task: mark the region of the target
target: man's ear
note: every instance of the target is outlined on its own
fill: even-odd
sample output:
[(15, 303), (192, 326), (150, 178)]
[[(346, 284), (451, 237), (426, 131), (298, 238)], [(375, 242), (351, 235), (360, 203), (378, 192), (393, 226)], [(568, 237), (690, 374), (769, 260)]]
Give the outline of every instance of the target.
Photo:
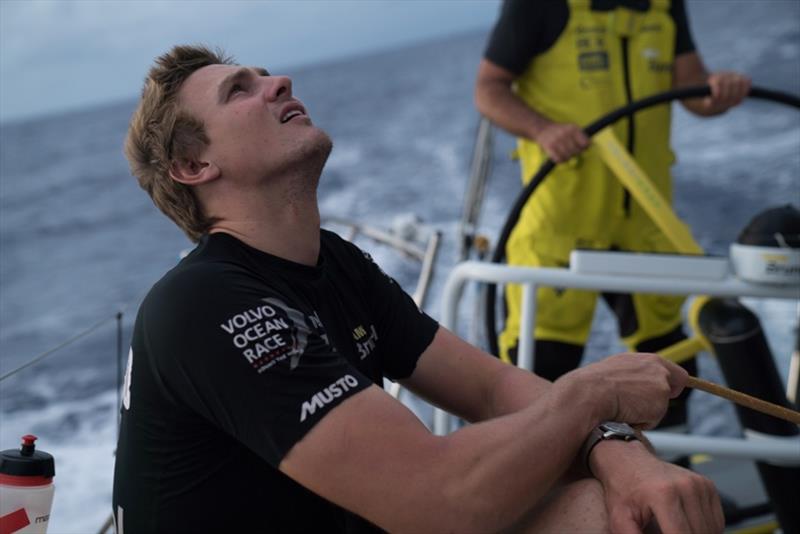
[(187, 158), (172, 160), (169, 171), (171, 178), (183, 184), (193, 186), (198, 185), (212, 181), (220, 176), (220, 169), (213, 162), (207, 161), (201, 161)]

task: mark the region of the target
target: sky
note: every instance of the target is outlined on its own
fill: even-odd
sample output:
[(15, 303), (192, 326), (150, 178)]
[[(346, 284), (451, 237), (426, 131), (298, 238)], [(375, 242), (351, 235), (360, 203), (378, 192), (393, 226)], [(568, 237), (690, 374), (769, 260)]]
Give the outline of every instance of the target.
[(489, 29), (498, 14), (500, 0), (125, 0), (0, 0), (0, 123), (112, 102), (135, 97), (153, 58), (179, 43), (203, 43), (222, 47), (242, 64), (265, 66), (274, 72), (356, 55), (366, 54), (474, 29)]

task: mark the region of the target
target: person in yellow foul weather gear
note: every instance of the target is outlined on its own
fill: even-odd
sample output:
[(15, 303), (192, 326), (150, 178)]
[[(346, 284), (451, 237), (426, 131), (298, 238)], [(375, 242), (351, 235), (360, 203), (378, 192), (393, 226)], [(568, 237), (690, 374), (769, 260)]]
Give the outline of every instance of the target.
[[(635, 100), (673, 88), (707, 84), (713, 89), (710, 97), (683, 101), (684, 107), (701, 116), (717, 115), (740, 103), (750, 90), (750, 78), (734, 72), (708, 73), (694, 45), (683, 0), (506, 0), (479, 67), (475, 92), (477, 109), (495, 124), (518, 137), (518, 151), (523, 183), (527, 183), (548, 157), (559, 164), (532, 195), (508, 241), (506, 255), (509, 265), (567, 267), (570, 250), (581, 248), (651, 252), (674, 252), (671, 244), (609, 170), (580, 128), (602, 115)], [(551, 381), (579, 365), (590, 329), (597, 296), (595, 292), (545, 287), (538, 289), (535, 372)], [(680, 314), (683, 298), (635, 294), (602, 294), (605, 301), (617, 317), (620, 336), (631, 349), (652, 353), (685, 338)], [(671, 201), (670, 105), (663, 103), (614, 124), (614, 134), (627, 147), (661, 193)], [(502, 358), (515, 361), (521, 312), (521, 289), (513, 284), (506, 289), (507, 317), (499, 342)], [(685, 396), (675, 403), (661, 424), (665, 426), (686, 425)], [(683, 365), (694, 375), (697, 368), (693, 358)]]

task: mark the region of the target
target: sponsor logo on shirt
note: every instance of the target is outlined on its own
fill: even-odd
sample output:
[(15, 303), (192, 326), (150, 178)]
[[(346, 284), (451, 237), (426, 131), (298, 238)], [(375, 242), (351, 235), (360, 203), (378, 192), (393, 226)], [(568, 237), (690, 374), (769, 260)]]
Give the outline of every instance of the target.
[(291, 307), (281, 300), (273, 297), (262, 299), (263, 304), (236, 314), (220, 324), (220, 328), (231, 336), (232, 343), (242, 354), (250, 365), (260, 373), (264, 372), (278, 363), (289, 359), (290, 370), (297, 367), (308, 343), (309, 335), (316, 334), (327, 344), (328, 340), (324, 327), (316, 312), (308, 315)]
[(304, 422), (307, 417), (312, 415), (319, 409), (323, 408), (358, 385), (358, 380), (353, 376), (349, 374), (343, 376), (313, 395), (310, 399), (304, 402), (301, 407), (300, 422)]
[(671, 61), (660, 60), (660, 53), (658, 49), (650, 47), (644, 49), (642, 52), (642, 56), (646, 59), (649, 70), (656, 72), (671, 72), (673, 65)]
[(609, 66), (609, 61), (608, 54), (604, 51), (595, 51), (591, 52), (579, 53), (578, 60), (579, 69), (583, 71), (587, 71), (608, 70)]
[(353, 331), (353, 337), (356, 342), (356, 347), (361, 360), (363, 360), (372, 353), (376, 346), (378, 338), (378, 334), (374, 325), (370, 325), (369, 333), (361, 324)]

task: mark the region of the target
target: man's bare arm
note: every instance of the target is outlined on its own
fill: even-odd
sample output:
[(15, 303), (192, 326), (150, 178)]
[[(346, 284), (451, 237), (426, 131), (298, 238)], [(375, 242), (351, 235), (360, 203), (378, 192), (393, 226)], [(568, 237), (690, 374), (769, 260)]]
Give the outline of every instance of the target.
[[(408, 409), (375, 386), (358, 393), (331, 411), (286, 455), (280, 467), (286, 474), (318, 494), (392, 531), (492, 531), (511, 525), (548, 491), (573, 461), (587, 433), (603, 419), (644, 420), (651, 426), (664, 412), (668, 398), (681, 389), (680, 378), (673, 375), (655, 359), (627, 357), (600, 364), (597, 377), (585, 372), (552, 386), (546, 386), (534, 403), (513, 413), (475, 424), (443, 437), (433, 436)], [(482, 353), (470, 353), (451, 361), (465, 369), (465, 373), (456, 373), (434, 386), (435, 356), (447, 353), (457, 338), (442, 328), (420, 359), (419, 366), (408, 383), (428, 392), (445, 406), (462, 402), (471, 386), (486, 394), (491, 390), (479, 386), (479, 373), (495, 365), (496, 360)], [(482, 399), (462, 407), (461, 413), (476, 418), (490, 414), (479, 409)], [(466, 381), (452, 396), (444, 392), (458, 377)], [(646, 369), (650, 378), (640, 383), (631, 377)], [(631, 366), (645, 366), (628, 375), (623, 370)], [(599, 378), (604, 375), (616, 377), (607, 382)]]
[[(621, 532), (636, 531), (635, 521), (639, 522), (638, 528), (644, 528), (652, 519), (656, 519), (664, 531), (697, 532), (715, 532), (721, 530), (724, 520), (716, 491), (710, 481), (696, 474), (660, 460), (654, 456), (642, 442), (603, 441), (592, 449), (589, 468), (604, 487), (612, 530)], [(535, 402), (555, 385), (531, 373), (501, 362), (441, 328), (437, 345), (421, 358), (413, 375), (403, 383), (420, 394), (430, 397), (426, 392), (435, 389), (433, 400), (469, 420), (480, 420), (518, 411)], [(572, 474), (584, 472), (583, 458), (576, 454), (571, 467)], [(592, 380), (600, 392), (603, 378), (595, 376)], [(571, 403), (563, 408), (567, 411), (578, 407)], [(630, 381), (627, 387), (636, 387), (635, 381)], [(654, 357), (638, 355), (634, 358)]]
[[(282, 471), (316, 493), (368, 519), (386, 530), (402, 532), (486, 532), (499, 530), (512, 524), (547, 490), (571, 461), (597, 416), (582, 412), (559, 414), (559, 407), (573, 396), (566, 391), (550, 394), (535, 406), (512, 415), (467, 427), (445, 437), (434, 437), (408, 409), (377, 387), (372, 387), (357, 394), (334, 409), (295, 445), (279, 466)], [(547, 460), (534, 463), (535, 455)], [(566, 436), (557, 440), (550, 439), (552, 435)]]
[[(432, 403), (471, 422), (481, 421), (517, 412), (534, 403), (552, 387), (553, 383), (532, 373), (502, 362), (461, 339), (442, 327), (438, 335), (439, 342), (430, 353), (421, 358), (413, 375), (408, 379), (403, 381), (403, 385)], [(621, 448), (611, 442), (603, 442), (593, 449), (592, 462), (616, 462), (619, 458), (616, 453), (630, 453), (631, 449), (640, 447), (644, 452), (648, 447), (639, 443), (628, 443)], [(576, 456), (570, 468), (575, 473), (585, 472), (586, 468), (582, 458)]]
[(475, 90), (475, 101), (477, 109), (495, 124), (514, 135), (532, 140), (540, 144), (552, 159), (558, 163), (566, 161), (589, 146), (589, 141), (579, 126), (574, 124), (554, 122), (529, 106), (513, 92), (512, 85), (516, 76), (511, 72), (484, 58), (479, 66)]
[[(682, 389), (687, 373), (679, 366), (663, 361), (654, 355), (634, 355), (628, 354), (613, 356), (597, 364), (580, 368), (552, 383), (532, 373), (507, 364), (466, 342), (445, 328), (440, 327), (431, 346), (421, 356), (412, 375), (401, 383), (427, 400), (470, 421), (481, 421), (518, 412), (537, 402), (557, 385), (567, 382), (579, 381), (592, 391), (592, 401), (603, 402), (605, 395), (612, 391), (614, 395), (629, 395), (633, 398), (644, 398), (661, 385), (661, 372), (670, 373), (670, 382), (676, 388), (668, 394), (677, 395)], [(619, 414), (623, 421), (648, 427), (648, 422), (634, 420), (639, 416), (627, 410), (641, 409), (645, 407), (621, 406)], [(585, 408), (571, 402), (564, 410)], [(656, 375), (648, 376), (644, 371), (651, 371)], [(661, 416), (656, 414), (654, 424)], [(625, 392), (618, 391), (624, 386)]]
[(501, 67), (486, 59), (482, 59), (479, 66), (474, 95), (476, 106), (480, 113), (502, 128), (514, 135), (534, 140), (541, 129), (548, 125), (551, 121), (531, 108), (519, 97), (512, 90), (512, 85), (516, 77), (513, 73)]

